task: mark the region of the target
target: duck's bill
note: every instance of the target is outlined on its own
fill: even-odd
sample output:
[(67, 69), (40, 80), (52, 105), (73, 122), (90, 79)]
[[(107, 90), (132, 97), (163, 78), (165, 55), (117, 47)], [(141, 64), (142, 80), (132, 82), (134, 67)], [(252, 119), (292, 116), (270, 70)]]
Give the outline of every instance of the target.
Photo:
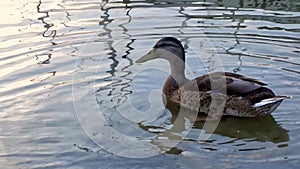
[(153, 48), (151, 51), (150, 51), (146, 54), (135, 61), (137, 63), (142, 63), (147, 61), (150, 60), (157, 58), (158, 58), (158, 57), (155, 52)]

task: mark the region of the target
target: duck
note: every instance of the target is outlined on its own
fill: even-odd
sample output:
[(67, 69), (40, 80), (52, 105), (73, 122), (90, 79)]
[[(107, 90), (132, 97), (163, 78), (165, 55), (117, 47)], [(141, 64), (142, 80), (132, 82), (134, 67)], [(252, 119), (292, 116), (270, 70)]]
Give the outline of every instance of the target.
[(179, 40), (173, 37), (163, 37), (157, 42), (149, 52), (136, 60), (135, 63), (141, 63), (158, 58), (165, 59), (169, 62), (171, 71), (164, 84), (162, 91), (164, 100), (171, 103), (196, 112), (200, 114), (204, 114), (212, 116), (226, 116), (249, 117), (253, 117), (270, 115), (281, 104), (283, 100), (291, 96), (285, 96), (275, 95), (273, 91), (265, 86), (268, 84), (257, 79), (251, 78), (240, 74), (228, 72), (214, 72), (192, 79), (185, 78), (185, 51), (183, 46)]

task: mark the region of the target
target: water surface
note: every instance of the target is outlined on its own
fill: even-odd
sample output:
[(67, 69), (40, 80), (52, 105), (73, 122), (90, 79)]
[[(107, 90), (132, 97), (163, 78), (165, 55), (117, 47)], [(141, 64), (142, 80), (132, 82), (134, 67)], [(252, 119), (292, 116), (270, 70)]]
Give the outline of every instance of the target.
[[(67, 1), (35, 1), (31, 0), (19, 1), (7, 1), (0, 2), (2, 20), (0, 30), (0, 97), (0, 167), (5, 168), (73, 168), (115, 168), (200, 168), (299, 168), (300, 164), (299, 146), (300, 93), (300, 37), (300, 3), (292, 0), (280, 1), (212, 1), (83, 1), (79, 0)], [(173, 36), (181, 40), (186, 50), (187, 76), (193, 78), (218, 69), (254, 77), (267, 83), (278, 95), (292, 95), (293, 99), (285, 100), (272, 116), (257, 118), (226, 118), (221, 121), (214, 133), (207, 141), (199, 139), (204, 123), (190, 124), (186, 118), (172, 116), (169, 110), (163, 106), (160, 91), (170, 69), (166, 61), (156, 60), (142, 64), (135, 64), (134, 60), (150, 50), (154, 43), (163, 36)], [(141, 158), (150, 154), (151, 157)]]

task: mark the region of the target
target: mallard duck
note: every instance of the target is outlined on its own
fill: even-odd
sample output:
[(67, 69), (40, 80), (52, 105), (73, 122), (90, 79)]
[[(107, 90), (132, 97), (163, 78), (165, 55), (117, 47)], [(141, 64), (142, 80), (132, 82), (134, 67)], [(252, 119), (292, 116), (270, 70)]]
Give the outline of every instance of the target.
[[(185, 52), (181, 43), (178, 39), (171, 37), (164, 37), (158, 41), (150, 52), (135, 61), (139, 63), (158, 58), (162, 58), (168, 60), (170, 64), (171, 70), (169, 77), (167, 78), (163, 87), (163, 93), (168, 102), (171, 102), (192, 110), (202, 113), (208, 114), (217, 106), (223, 106), (221, 114), (242, 117), (251, 117), (267, 115), (271, 114), (281, 103), (288, 96), (276, 96), (273, 91), (265, 87), (267, 84), (256, 79), (247, 77), (242, 75), (229, 72), (215, 72), (190, 80), (185, 77)], [(211, 105), (214, 99), (214, 106)]]

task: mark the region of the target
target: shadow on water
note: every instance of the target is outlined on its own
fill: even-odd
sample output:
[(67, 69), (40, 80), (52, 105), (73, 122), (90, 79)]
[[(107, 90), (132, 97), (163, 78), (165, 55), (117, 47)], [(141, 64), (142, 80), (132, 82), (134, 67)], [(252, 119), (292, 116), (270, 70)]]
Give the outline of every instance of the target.
[[(209, 138), (206, 140), (200, 140), (200, 134), (204, 127), (205, 123), (217, 123), (212, 121), (204, 122), (196, 122), (190, 126), (190, 129), (187, 125), (187, 121), (191, 121), (189, 116), (190, 110), (183, 108), (180, 111), (183, 113), (179, 114), (179, 106), (172, 104), (168, 104), (166, 107), (172, 115), (170, 122), (172, 125), (172, 127), (168, 129), (158, 126), (140, 123), (139, 127), (146, 131), (151, 132), (157, 134), (156, 140), (162, 138), (169, 140), (180, 140), (192, 142), (197, 143), (201, 143), (201, 142), (210, 144), (214, 142), (213, 147), (207, 148), (202, 147), (203, 149), (207, 149), (211, 151), (218, 150), (223, 145), (230, 145), (239, 147), (237, 151), (250, 151), (263, 149), (268, 148), (263, 145), (258, 144), (260, 143), (267, 142), (275, 143), (279, 147), (286, 147), (289, 140), (289, 131), (280, 126), (271, 115), (251, 118), (244, 118), (228, 116), (222, 117), (221, 121), (217, 124), (217, 128), (210, 134), (221, 136), (229, 139), (230, 140), (225, 142), (211, 138)], [(184, 151), (176, 146), (174, 147), (166, 147), (159, 147), (162, 149), (170, 148), (165, 153), (174, 154), (179, 154)], [(247, 143), (255, 141), (258, 148), (248, 148)], [(174, 124), (176, 120), (176, 125)]]
[[(275, 143), (280, 143), (289, 141), (288, 131), (283, 128), (276, 122), (272, 115), (268, 116), (264, 116), (252, 118), (245, 118), (226, 116), (223, 117), (217, 127), (214, 133), (223, 136), (239, 139), (249, 139), (257, 141), (261, 141), (263, 142), (267, 141)], [(184, 121), (183, 117), (178, 115), (179, 110), (179, 106), (169, 104), (167, 107), (173, 115), (171, 121), (172, 122), (179, 119), (176, 118), (183, 118), (180, 120)], [(195, 122), (193, 128), (202, 129), (205, 123), (206, 122)], [(187, 113), (191, 110), (185, 109), (182, 111)]]

